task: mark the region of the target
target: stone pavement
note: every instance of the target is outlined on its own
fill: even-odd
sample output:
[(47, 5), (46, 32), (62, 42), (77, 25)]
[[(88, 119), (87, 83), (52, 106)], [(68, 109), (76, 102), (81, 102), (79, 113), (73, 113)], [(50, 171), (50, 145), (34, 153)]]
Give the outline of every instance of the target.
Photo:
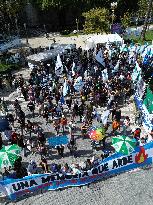
[(4, 202), (0, 203), (0, 204), (19, 205), (73, 205), (130, 205), (153, 205), (153, 169), (149, 170), (142, 170), (135, 172), (130, 173), (126, 173), (107, 179), (108, 180), (98, 182), (90, 185), (89, 187), (85, 186), (81, 188), (77, 187), (68, 188), (61, 191), (51, 191), (34, 195), (32, 195), (28, 198), (24, 198), (19, 201), (14, 203), (10, 202), (6, 203)]

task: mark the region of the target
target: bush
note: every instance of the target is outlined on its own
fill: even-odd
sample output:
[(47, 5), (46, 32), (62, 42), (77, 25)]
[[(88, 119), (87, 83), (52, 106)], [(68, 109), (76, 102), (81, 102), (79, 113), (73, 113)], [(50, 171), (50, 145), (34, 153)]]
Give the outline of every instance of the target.
[(65, 31), (61, 31), (62, 36), (63, 35), (67, 35), (71, 33), (70, 30), (63, 30)]
[(1, 74), (5, 74), (11, 72), (11, 71), (19, 69), (21, 67), (17, 64), (7, 64), (9, 65), (5, 64), (0, 64), (0, 72)]

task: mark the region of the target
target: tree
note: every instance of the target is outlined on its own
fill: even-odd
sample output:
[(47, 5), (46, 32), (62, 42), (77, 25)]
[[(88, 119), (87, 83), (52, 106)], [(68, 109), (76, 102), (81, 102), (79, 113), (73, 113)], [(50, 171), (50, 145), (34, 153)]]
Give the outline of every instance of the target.
[(6, 14), (11, 17), (12, 16), (16, 16), (18, 12), (20, 12), (21, 9), (23, 9), (23, 5), (27, 3), (27, 1), (25, 0), (1, 0), (0, 7), (0, 13), (5, 14)]
[(147, 30), (148, 22), (150, 15), (152, 11), (153, 2), (152, 4), (153, 0), (149, 0), (148, 5), (147, 3), (147, 8), (146, 12), (145, 19), (142, 31), (141, 35), (141, 39), (144, 40), (145, 40), (145, 35)]
[(131, 15), (127, 10), (126, 14), (125, 12), (123, 17), (121, 17), (121, 21), (122, 25), (124, 28), (125, 29), (130, 26), (131, 22)]
[(97, 9), (92, 9), (88, 11), (83, 13), (83, 17), (85, 17), (84, 32), (88, 34), (89, 33), (101, 33), (106, 32), (106, 34), (109, 30), (109, 11), (107, 9), (103, 8), (95, 8)]

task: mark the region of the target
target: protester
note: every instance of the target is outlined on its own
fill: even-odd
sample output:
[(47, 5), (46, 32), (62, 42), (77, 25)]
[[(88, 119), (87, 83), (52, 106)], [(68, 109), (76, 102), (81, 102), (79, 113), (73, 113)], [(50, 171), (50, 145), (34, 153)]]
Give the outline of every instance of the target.
[(29, 163), (29, 164), (27, 169), (28, 175), (37, 174), (37, 165), (35, 161), (33, 160), (32, 159)]
[(49, 167), (47, 161), (44, 157), (41, 157), (40, 166), (41, 166), (44, 173), (48, 173), (49, 171)]
[(67, 123), (67, 120), (65, 116), (63, 114), (60, 120), (62, 122), (60, 122), (62, 127), (62, 131), (64, 135), (66, 127)]
[(69, 151), (70, 149), (70, 154), (74, 156), (75, 158), (76, 156), (76, 152), (75, 152), (77, 149), (76, 142), (73, 135), (72, 135), (69, 142), (68, 147)]
[[(33, 120), (23, 110), (22, 104), (16, 98), (14, 104), (15, 118), (11, 112), (7, 116), (8, 121), (14, 127), (5, 131), (7, 141), (11, 141), (11, 144), (17, 144), (24, 150), (24, 155), (31, 154), (35, 154), (40, 155), (41, 159), (40, 165), (44, 173), (49, 173), (48, 156), (49, 151), (46, 138), (49, 128), (49, 135), (59, 135), (62, 128), (62, 134), (67, 134), (66, 129), (66, 125), (69, 129), (70, 140), (67, 146), (72, 156), (78, 157), (80, 152), (76, 153), (77, 147), (75, 138), (81, 138), (81, 140), (88, 137), (88, 129), (94, 125), (96, 119), (98, 119), (96, 123), (101, 127), (103, 123), (105, 130), (105, 136), (101, 141), (91, 141), (92, 150), (98, 150), (98, 147), (103, 152), (101, 156), (102, 161), (109, 156), (110, 152), (105, 148), (109, 147), (106, 137), (112, 137), (111, 128), (116, 136), (121, 127), (125, 128), (121, 134), (128, 135), (127, 129), (131, 126), (131, 120), (129, 116), (123, 116), (120, 107), (122, 102), (127, 105), (132, 92), (132, 71), (131, 64), (128, 60), (128, 53), (120, 52), (118, 46), (110, 45), (110, 49), (115, 53), (109, 56), (109, 51), (104, 45), (101, 49), (104, 56), (105, 66), (99, 66), (95, 59), (95, 53), (101, 48), (96, 48), (87, 52), (82, 55), (81, 49), (77, 49), (69, 57), (63, 56), (63, 73), (59, 76), (55, 72), (50, 73), (50, 69), (44, 63), (33, 67), (31, 71), (30, 76), (27, 82), (22, 75), (14, 79), (14, 86), (20, 90), (24, 98), (22, 100), (27, 101), (26, 105), (32, 114)], [(74, 174), (79, 174), (83, 171), (88, 171), (99, 164), (98, 156), (96, 159), (87, 159), (82, 165), (76, 164), (69, 165), (65, 161), (63, 166), (53, 163), (50, 167), (51, 173)], [(21, 161), (15, 162), (14, 168), (19, 178), (28, 175), (38, 173), (37, 164), (34, 160), (30, 160), (27, 170), (23, 168)], [(133, 133), (133, 138), (135, 138), (141, 147), (149, 140), (145, 136), (141, 137), (141, 128), (136, 128)], [(54, 147), (62, 159), (65, 155), (66, 149), (62, 143)], [(142, 113), (137, 111), (135, 118), (135, 124), (142, 125)], [(103, 117), (108, 117), (110, 112), (112, 115), (112, 122), (109, 121), (110, 126), (108, 130), (108, 119), (103, 119)], [(8, 104), (3, 100), (1, 104), (0, 110), (5, 108), (7, 114), (6, 104)], [(20, 125), (21, 135), (18, 130), (13, 130), (16, 125), (16, 121)], [(0, 135), (0, 150), (4, 143)], [(108, 116), (104, 115), (101, 110), (108, 111)], [(63, 86), (63, 82), (67, 83), (65, 92)], [(72, 67), (75, 58), (76, 69)], [(42, 125), (44, 117), (47, 126)], [(50, 133), (53, 125), (55, 132)], [(121, 116), (125, 118), (122, 125)], [(52, 160), (54, 160), (54, 155), (52, 155)], [(36, 117), (38, 113), (39, 118)], [(151, 131), (151, 136), (153, 135)]]

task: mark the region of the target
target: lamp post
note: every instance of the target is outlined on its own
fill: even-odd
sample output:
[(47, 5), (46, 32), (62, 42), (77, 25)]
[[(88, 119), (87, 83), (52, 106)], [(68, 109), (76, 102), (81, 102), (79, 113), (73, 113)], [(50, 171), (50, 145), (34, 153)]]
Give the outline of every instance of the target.
[(28, 38), (27, 27), (26, 23), (24, 23), (24, 27), (26, 34), (26, 44), (28, 44)]
[(115, 17), (115, 10), (117, 7), (117, 2), (113, 2), (111, 3), (112, 17), (112, 24), (113, 24)]
[(18, 38), (19, 36), (19, 29), (18, 24), (18, 20), (19, 19), (15, 18), (15, 24), (17, 32)]
[(135, 20), (136, 24), (136, 30), (138, 26), (138, 24), (139, 16), (138, 18), (137, 16)]
[(8, 23), (7, 26), (7, 28), (9, 39), (11, 38), (10, 27), (10, 23)]
[(80, 19), (76, 18), (76, 22), (77, 30), (77, 35), (78, 37), (79, 25), (79, 20)]

